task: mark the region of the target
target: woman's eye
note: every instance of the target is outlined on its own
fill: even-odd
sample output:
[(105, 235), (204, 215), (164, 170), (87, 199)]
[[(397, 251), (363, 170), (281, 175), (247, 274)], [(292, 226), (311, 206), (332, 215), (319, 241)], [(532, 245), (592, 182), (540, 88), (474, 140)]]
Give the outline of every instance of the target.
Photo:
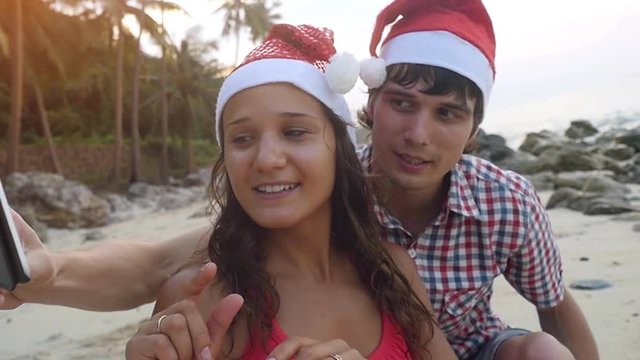
[(299, 137), (305, 134), (306, 132), (305, 130), (301, 129), (289, 129), (285, 131), (285, 135), (288, 137)]
[(235, 135), (231, 140), (232, 143), (238, 145), (240, 145), (245, 144), (249, 142), (251, 138), (249, 135)]

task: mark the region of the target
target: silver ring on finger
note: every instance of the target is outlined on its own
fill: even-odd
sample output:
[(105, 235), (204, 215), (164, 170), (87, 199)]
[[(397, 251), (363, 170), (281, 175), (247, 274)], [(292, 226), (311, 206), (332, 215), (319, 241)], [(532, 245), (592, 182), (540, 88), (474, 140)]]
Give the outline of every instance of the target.
[(338, 354), (334, 354), (330, 355), (330, 359), (331, 358), (334, 360), (343, 360), (342, 356)]
[(169, 315), (165, 314), (158, 319), (157, 324), (157, 333), (161, 333), (161, 327), (162, 321)]

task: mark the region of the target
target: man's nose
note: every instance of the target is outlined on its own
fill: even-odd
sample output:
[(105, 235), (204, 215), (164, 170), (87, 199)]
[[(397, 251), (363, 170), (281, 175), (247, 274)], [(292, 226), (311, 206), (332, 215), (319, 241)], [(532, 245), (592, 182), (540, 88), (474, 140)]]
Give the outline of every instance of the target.
[(408, 143), (423, 146), (430, 144), (433, 131), (432, 130), (432, 120), (429, 114), (425, 112), (416, 113), (416, 114), (413, 118), (408, 120), (407, 126), (404, 133), (404, 138)]

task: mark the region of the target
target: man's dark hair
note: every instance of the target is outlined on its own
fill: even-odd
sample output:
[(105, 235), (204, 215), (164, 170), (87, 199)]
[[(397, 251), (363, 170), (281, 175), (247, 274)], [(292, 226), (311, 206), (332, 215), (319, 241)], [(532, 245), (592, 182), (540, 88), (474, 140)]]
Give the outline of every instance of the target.
[[(473, 117), (474, 125), (472, 133), (473, 135), (481, 123), (484, 115), (484, 98), (482, 92), (476, 84), (467, 78), (450, 70), (440, 67), (428, 65), (403, 63), (387, 66), (387, 77), (384, 83), (393, 82), (407, 88), (412, 87), (421, 82), (426, 85), (420, 91), (429, 95), (444, 95), (455, 94), (458, 99), (464, 101), (468, 98), (477, 99), (473, 111)], [(376, 97), (383, 84), (379, 89), (370, 89), (369, 94), (368, 104), (358, 112), (358, 120), (361, 126), (367, 129), (371, 130), (373, 124), (373, 120), (368, 112), (368, 107)]]

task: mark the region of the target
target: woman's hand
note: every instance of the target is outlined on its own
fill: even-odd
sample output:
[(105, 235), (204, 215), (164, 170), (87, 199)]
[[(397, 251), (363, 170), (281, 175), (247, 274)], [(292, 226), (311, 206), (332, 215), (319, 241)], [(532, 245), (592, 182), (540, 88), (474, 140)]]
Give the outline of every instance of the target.
[(233, 319), (240, 309), (243, 303), (243, 298), (237, 294), (232, 294), (223, 298), (214, 306), (209, 319), (205, 321), (196, 303), (206, 285), (210, 283), (215, 276), (216, 268), (213, 263), (208, 263), (198, 271), (191, 271), (184, 273), (181, 277), (184, 289), (190, 293), (187, 299), (180, 301), (168, 307), (167, 300), (160, 307), (156, 306), (156, 310), (167, 307), (162, 311), (158, 312), (149, 320), (141, 324), (139, 330), (128, 342), (126, 348), (126, 356), (127, 360), (168, 359), (178, 359), (182, 360), (197, 359), (205, 360), (216, 359), (222, 348), (224, 338)]
[[(187, 299), (172, 306), (165, 311), (155, 315), (149, 320), (143, 323), (134, 337), (126, 344), (126, 359), (197, 359), (210, 360), (210, 341), (206, 325), (200, 314), (195, 302), (191, 299)], [(202, 349), (197, 354), (193, 349)]]
[(353, 348), (343, 340), (339, 339), (324, 342), (302, 337), (295, 336), (289, 338), (277, 346), (268, 357), (267, 360), (287, 360), (293, 358), (297, 360), (364, 360), (365, 358), (361, 355), (359, 351)]

